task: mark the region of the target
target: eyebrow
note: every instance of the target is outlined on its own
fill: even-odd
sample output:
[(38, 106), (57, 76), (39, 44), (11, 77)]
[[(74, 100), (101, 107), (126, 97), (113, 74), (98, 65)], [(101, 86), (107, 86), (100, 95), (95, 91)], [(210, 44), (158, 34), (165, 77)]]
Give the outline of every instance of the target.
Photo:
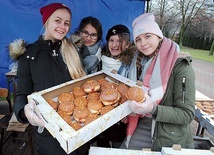
[[(57, 18), (61, 20), (62, 20), (64, 19), (59, 16), (57, 16), (53, 18), (57, 19)], [(70, 20), (65, 20), (66, 22), (70, 22)]]
[(88, 33), (89, 34), (98, 34), (96, 32), (92, 33), (90, 33), (86, 30), (84, 29), (81, 31), (84, 31)]

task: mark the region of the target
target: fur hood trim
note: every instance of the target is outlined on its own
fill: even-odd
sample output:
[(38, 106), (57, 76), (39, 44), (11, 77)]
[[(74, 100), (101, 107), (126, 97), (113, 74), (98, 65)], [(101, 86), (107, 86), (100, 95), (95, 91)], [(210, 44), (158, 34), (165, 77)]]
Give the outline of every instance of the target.
[(80, 36), (73, 34), (69, 37), (69, 38), (72, 43), (79, 48), (82, 48), (83, 46), (84, 45), (82, 40)]
[(17, 60), (19, 57), (20, 56), (26, 52), (26, 44), (24, 40), (22, 39), (16, 39), (18, 40), (14, 40), (14, 42), (10, 43), (8, 47), (9, 49), (9, 53), (10, 57), (14, 60)]

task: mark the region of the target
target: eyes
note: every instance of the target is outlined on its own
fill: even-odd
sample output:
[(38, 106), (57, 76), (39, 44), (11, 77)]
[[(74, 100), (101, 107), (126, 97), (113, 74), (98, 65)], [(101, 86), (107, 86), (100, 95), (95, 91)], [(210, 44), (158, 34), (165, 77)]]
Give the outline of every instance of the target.
[(66, 26), (70, 26), (70, 21), (65, 21), (65, 22), (61, 19), (55, 19), (55, 22), (58, 24), (60, 24), (64, 22), (65, 27)]
[(118, 43), (118, 44), (122, 43), (122, 40), (120, 39), (112, 39), (110, 38), (108, 42), (109, 44)]
[(97, 33), (93, 33), (89, 34), (89, 32), (85, 30), (82, 30), (81, 32), (81, 36), (85, 38), (89, 36), (91, 36), (89, 37), (93, 40), (96, 40), (98, 38), (98, 34)]
[(143, 40), (147, 40), (151, 38), (153, 36), (150, 34), (146, 34), (144, 35), (140, 35), (135, 39), (136, 43), (138, 43), (142, 41)]

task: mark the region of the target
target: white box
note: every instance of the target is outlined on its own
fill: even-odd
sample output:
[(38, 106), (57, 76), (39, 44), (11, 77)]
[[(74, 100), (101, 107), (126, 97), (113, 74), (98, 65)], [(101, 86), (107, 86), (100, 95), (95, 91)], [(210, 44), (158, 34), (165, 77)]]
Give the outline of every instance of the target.
[(157, 152), (146, 150), (133, 150), (125, 149), (109, 148), (94, 147), (90, 147), (89, 154), (90, 155), (162, 155), (161, 152)]
[(164, 155), (214, 155), (213, 151), (212, 153), (211, 150), (207, 150), (191, 149), (185, 149), (181, 148), (181, 150), (176, 150), (172, 148), (166, 147), (162, 147), (161, 153)]
[(131, 113), (131, 111), (128, 106), (128, 101), (118, 106), (106, 114), (100, 117), (89, 124), (76, 131), (62, 119), (54, 109), (50, 107), (50, 105), (44, 100), (50, 98), (54, 98), (63, 92), (71, 92), (75, 86), (81, 86), (88, 80), (92, 79), (97, 80), (101, 78), (107, 78), (115, 82), (120, 82), (124, 83), (129, 86), (133, 86), (137, 83), (131, 80), (116, 74), (106, 71), (99, 71), (99, 72), (74, 80), (64, 83), (60, 85), (49, 88), (39, 92), (34, 93), (28, 96), (28, 100), (32, 99), (36, 100), (39, 104), (37, 106), (38, 110), (44, 118), (45, 122), (45, 126), (50, 133), (58, 140), (61, 146), (65, 151), (66, 153), (70, 153), (90, 140), (123, 118)]

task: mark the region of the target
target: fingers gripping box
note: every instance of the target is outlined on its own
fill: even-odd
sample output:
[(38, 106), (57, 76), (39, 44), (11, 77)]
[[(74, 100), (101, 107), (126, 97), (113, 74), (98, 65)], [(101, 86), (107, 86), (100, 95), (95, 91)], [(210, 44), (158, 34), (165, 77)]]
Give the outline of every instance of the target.
[(131, 113), (131, 111), (128, 106), (128, 101), (125, 102), (116, 107), (112, 110), (105, 114), (99, 117), (92, 122), (84, 126), (80, 129), (76, 131), (60, 117), (60, 116), (46, 101), (46, 99), (55, 98), (60, 94), (64, 92), (72, 92), (73, 88), (78, 86), (82, 86), (86, 81), (91, 80), (98, 80), (104, 78), (112, 82), (119, 83), (123, 83), (129, 86), (136, 85), (136, 82), (130, 80), (117, 74), (111, 72), (105, 71), (100, 71), (93, 74), (91, 74), (81, 78), (64, 83), (32, 94), (28, 96), (28, 100), (32, 99), (36, 101), (37, 105), (37, 112), (40, 113), (45, 123), (45, 127), (52, 135), (52, 136), (58, 140), (61, 146), (65, 151), (66, 153), (70, 153), (90, 140), (107, 129), (108, 128), (123, 118)]

